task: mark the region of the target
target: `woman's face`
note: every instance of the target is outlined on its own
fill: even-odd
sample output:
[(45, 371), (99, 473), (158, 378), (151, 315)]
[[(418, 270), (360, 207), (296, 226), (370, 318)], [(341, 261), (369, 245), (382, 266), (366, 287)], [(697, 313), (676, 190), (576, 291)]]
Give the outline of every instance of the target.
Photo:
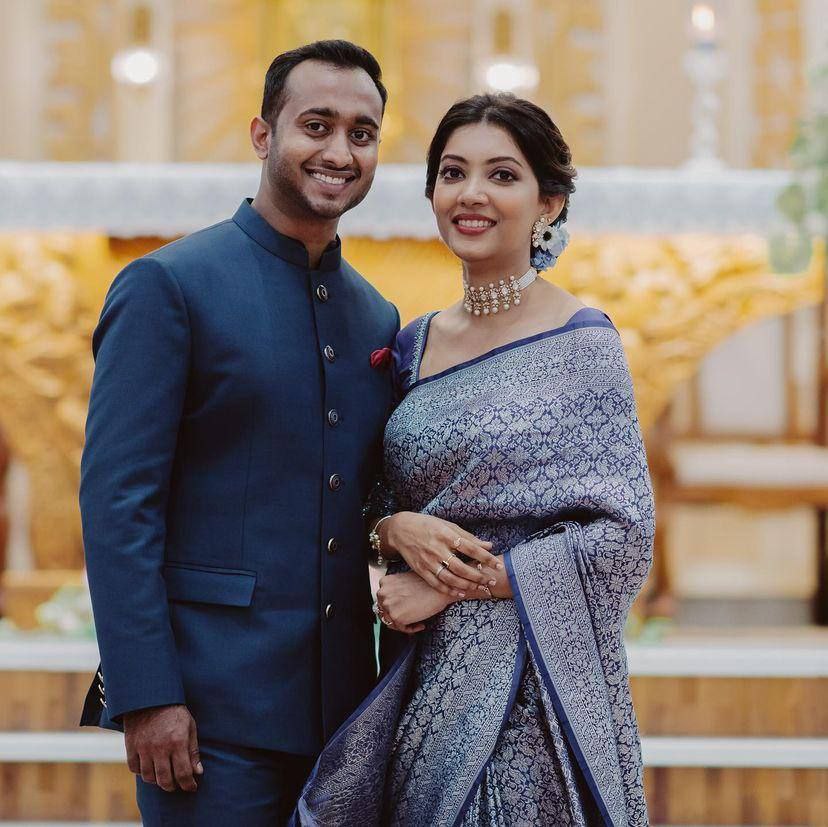
[[(503, 267), (528, 266), (532, 226), (548, 205), (539, 195), (539, 185), (530, 165), (507, 131), (493, 124), (477, 123), (458, 128), (449, 137), (440, 161), (432, 202), (440, 234), (447, 245), (459, 258), (468, 263), (503, 262)], [(509, 272), (505, 275), (521, 275)]]

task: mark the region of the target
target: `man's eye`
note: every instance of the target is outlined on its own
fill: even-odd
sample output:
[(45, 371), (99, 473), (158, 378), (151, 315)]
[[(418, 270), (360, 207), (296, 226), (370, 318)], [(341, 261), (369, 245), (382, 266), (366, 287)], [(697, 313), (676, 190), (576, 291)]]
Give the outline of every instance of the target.
[(325, 130), (325, 124), (318, 122), (309, 122), (306, 124), (306, 128), (313, 132), (319, 133)]
[(372, 139), (372, 134), (366, 130), (359, 129), (361, 130), (356, 130), (352, 133), (355, 140), (361, 142), (368, 141)]

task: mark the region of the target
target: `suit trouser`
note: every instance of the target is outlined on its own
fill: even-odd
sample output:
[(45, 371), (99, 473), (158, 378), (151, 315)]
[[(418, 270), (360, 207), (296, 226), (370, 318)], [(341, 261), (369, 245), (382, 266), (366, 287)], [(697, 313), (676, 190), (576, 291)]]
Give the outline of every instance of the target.
[(145, 827), (272, 827), (287, 823), (305, 780), (313, 767), (316, 758), (260, 749), (256, 749), (203, 740), (199, 745), (200, 756), (204, 770), (203, 776), (196, 776), (198, 789), (195, 793), (180, 791), (168, 792), (137, 777), (137, 800)]

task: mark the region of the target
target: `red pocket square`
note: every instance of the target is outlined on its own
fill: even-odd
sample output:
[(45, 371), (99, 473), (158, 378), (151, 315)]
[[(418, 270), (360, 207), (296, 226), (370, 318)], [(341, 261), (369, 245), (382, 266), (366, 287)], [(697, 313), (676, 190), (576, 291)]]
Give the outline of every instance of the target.
[(384, 348), (373, 351), (370, 356), (370, 363), (372, 368), (377, 369), (384, 369), (388, 367), (392, 360), (392, 353), (391, 348), (386, 347)]

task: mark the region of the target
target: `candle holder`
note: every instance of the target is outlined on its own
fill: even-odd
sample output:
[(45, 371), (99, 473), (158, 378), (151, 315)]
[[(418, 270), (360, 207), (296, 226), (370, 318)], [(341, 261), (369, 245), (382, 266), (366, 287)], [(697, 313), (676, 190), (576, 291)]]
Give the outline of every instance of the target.
[(691, 109), (692, 127), (689, 150), (691, 155), (683, 168), (702, 171), (720, 169), (725, 165), (719, 155), (719, 136), (718, 115), (721, 105), (717, 86), (725, 73), (726, 58), (719, 48), (715, 13), (711, 5), (694, 3), (691, 15), (691, 33), (692, 43), (684, 58), (683, 65), (693, 85), (693, 101)]

